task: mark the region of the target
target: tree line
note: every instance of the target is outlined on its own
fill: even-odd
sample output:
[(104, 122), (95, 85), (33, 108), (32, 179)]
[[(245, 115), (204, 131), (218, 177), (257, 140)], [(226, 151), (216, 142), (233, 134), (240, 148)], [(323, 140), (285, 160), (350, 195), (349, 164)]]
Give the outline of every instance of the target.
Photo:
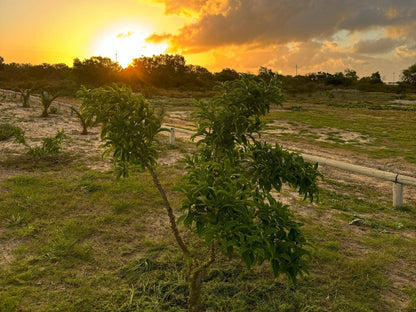
[[(173, 89), (181, 91), (191, 90), (196, 91), (210, 91), (220, 82), (237, 80), (242, 74), (233, 69), (226, 68), (214, 73), (201, 66), (186, 64), (185, 58), (180, 55), (161, 54), (150, 57), (135, 58), (127, 68), (123, 68), (116, 62), (107, 57), (95, 56), (82, 60), (74, 58), (72, 68), (65, 64), (49, 64), (45, 63), (38, 65), (11, 63), (6, 63), (0, 55), (0, 87), (15, 90), (29, 89), (36, 90), (47, 90), (53, 92), (59, 92), (64, 95), (74, 95), (82, 84), (90, 88), (103, 86), (113, 83), (119, 83), (128, 85), (135, 91), (146, 91), (150, 92), (155, 89)], [(379, 71), (360, 78), (354, 69), (347, 69), (343, 72), (330, 73), (320, 72), (294, 76), (286, 75), (278, 75), (286, 92), (312, 92), (318, 90), (336, 88), (354, 88), (365, 91), (405, 92), (416, 89), (416, 63), (402, 72), (401, 79), (397, 85), (388, 85), (382, 81)], [(267, 80), (276, 73), (265, 67), (260, 67), (257, 75)]]

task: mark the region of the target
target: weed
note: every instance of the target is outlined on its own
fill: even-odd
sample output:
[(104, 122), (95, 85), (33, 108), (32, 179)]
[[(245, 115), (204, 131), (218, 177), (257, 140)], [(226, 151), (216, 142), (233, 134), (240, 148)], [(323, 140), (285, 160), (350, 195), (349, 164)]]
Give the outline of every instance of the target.
[(6, 141), (12, 137), (19, 134), (19, 133), (23, 133), (23, 131), (21, 128), (11, 125), (7, 123), (1, 123), (0, 126), (0, 141)]
[(100, 184), (91, 182), (92, 183), (83, 183), (80, 185), (79, 185), (78, 189), (83, 192), (88, 193), (92, 193), (97, 191), (101, 189), (102, 188)]
[(42, 139), (42, 145), (33, 147), (29, 146), (25, 138), (23, 131), (19, 131), (14, 134), (15, 138), (15, 141), (29, 148), (28, 155), (30, 155), (36, 165), (39, 161), (39, 160), (48, 156), (53, 156), (57, 155), (62, 148), (62, 144), (64, 140), (68, 138), (67, 134), (65, 132), (63, 128), (56, 133), (55, 137), (47, 137)]
[(91, 249), (91, 245), (80, 245), (79, 242), (84, 239), (94, 231), (94, 229), (82, 224), (75, 220), (68, 220), (57, 232), (48, 245), (43, 248), (42, 255), (44, 258), (52, 262), (55, 262), (67, 259), (69, 257), (75, 257), (84, 260), (88, 260), (90, 257)]
[(131, 203), (127, 201), (121, 200), (122, 201), (118, 201), (113, 204), (113, 212), (116, 214), (121, 214), (127, 212), (131, 207)]
[(38, 179), (36, 177), (25, 175), (18, 175), (13, 177), (9, 180), (13, 181), (14, 184), (20, 186), (26, 186), (35, 185), (37, 182), (38, 184)]
[(298, 111), (303, 111), (305, 110), (301, 107), (303, 106), (292, 106), (288, 109), (295, 112)]
[(54, 106), (51, 106), (49, 109), (49, 114), (58, 114), (58, 108)]
[(39, 233), (39, 232), (38, 228), (33, 225), (29, 224), (25, 224), (24, 226), (15, 230), (14, 233), (19, 237), (25, 237), (34, 236)]
[(5, 220), (7, 221), (7, 226), (10, 227), (16, 227), (22, 225), (26, 223), (26, 221), (20, 214), (14, 215), (16, 214), (12, 214), (12, 215), (9, 219)]

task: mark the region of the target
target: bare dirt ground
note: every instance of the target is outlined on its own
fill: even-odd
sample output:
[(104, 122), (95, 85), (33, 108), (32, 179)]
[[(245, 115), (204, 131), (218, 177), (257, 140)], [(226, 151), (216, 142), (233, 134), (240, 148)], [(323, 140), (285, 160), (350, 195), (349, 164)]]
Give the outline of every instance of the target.
[[(101, 143), (99, 139), (99, 126), (89, 130), (88, 135), (81, 135), (82, 128), (76, 116), (71, 116), (69, 109), (65, 107), (59, 114), (51, 114), (46, 118), (40, 117), (41, 112), (41, 108), (37, 106), (33, 106), (29, 108), (23, 108), (20, 103), (12, 102), (4, 102), (0, 104), (0, 122), (7, 123), (17, 126), (24, 130), (28, 145), (32, 147), (41, 144), (41, 139), (47, 137), (52, 137), (56, 135), (57, 131), (64, 129), (69, 138), (63, 145), (63, 150), (79, 152), (91, 157), (99, 157), (100, 153), (98, 147)], [(0, 158), (9, 157), (15, 155), (20, 155), (26, 152), (27, 148), (20, 144), (14, 142), (13, 137), (7, 141), (0, 142)], [(94, 161), (89, 161), (87, 156), (86, 161), (86, 166), (96, 169), (108, 169), (110, 165), (109, 161), (104, 161), (100, 162)], [(5, 172), (5, 170), (0, 168), (0, 179), (12, 174), (14, 172)]]
[[(41, 139), (47, 137), (53, 137), (59, 130), (64, 129), (69, 138), (63, 145), (63, 150), (73, 152), (84, 156), (84, 165), (90, 168), (105, 171), (112, 168), (112, 164), (109, 158), (101, 159), (101, 155), (102, 151), (99, 147), (102, 143), (99, 136), (101, 127), (97, 126), (89, 130), (87, 135), (81, 135), (82, 129), (81, 125), (77, 117), (71, 114), (69, 106), (62, 106), (59, 114), (51, 114), (46, 118), (40, 117), (41, 113), (41, 107), (34, 105), (29, 108), (23, 108), (20, 102), (4, 101), (0, 103), (0, 123), (8, 123), (12, 125), (17, 126), (24, 130), (28, 145), (32, 147), (41, 144)], [(0, 160), (10, 157), (21, 155), (27, 152), (27, 148), (22, 145), (17, 143), (12, 138), (6, 141), (0, 141)], [(169, 150), (162, 154), (159, 160), (160, 165), (172, 165), (184, 156), (177, 150)], [(165, 123), (176, 127), (189, 128), (190, 124), (188, 121), (166, 117)], [(0, 165), (0, 180), (18, 174), (13, 170), (4, 168)], [(190, 134), (177, 131), (175, 136), (186, 140), (190, 138)], [(60, 102), (65, 102), (70, 105), (78, 106), (81, 104), (78, 101), (60, 100)], [(180, 114), (181, 117), (187, 114)], [(163, 135), (169, 135), (167, 132)]]

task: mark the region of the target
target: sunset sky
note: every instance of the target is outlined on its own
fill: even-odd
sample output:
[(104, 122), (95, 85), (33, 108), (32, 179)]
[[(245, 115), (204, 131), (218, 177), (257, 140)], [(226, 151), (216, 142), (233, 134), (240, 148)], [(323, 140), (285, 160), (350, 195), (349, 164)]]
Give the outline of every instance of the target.
[(163, 53), (184, 54), (188, 64), (202, 65), (215, 72), (227, 67), (246, 72), (257, 73), (260, 66), (264, 66), (287, 75), (294, 75), (297, 64), (299, 74), (321, 71), (333, 73), (348, 68), (356, 70), (360, 78), (378, 70), (385, 81), (398, 80), (401, 71), (416, 62), (416, 0), (213, 0), (13, 0), (0, 0), (0, 54), (7, 63), (65, 63), (71, 66), (74, 58), (84, 59), (96, 55), (108, 56), (126, 66), (131, 58)]

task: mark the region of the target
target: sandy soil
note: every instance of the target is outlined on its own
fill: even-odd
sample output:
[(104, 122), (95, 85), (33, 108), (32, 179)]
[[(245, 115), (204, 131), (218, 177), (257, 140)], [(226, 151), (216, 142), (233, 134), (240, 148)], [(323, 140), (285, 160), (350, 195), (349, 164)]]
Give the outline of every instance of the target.
[[(76, 151), (91, 156), (99, 157), (100, 153), (98, 147), (100, 144), (98, 127), (90, 129), (88, 135), (81, 135), (82, 128), (76, 116), (71, 116), (70, 112), (68, 108), (62, 108), (61, 114), (51, 114), (46, 118), (40, 117), (41, 112), (41, 108), (35, 106), (28, 108), (21, 107), (20, 103), (7, 102), (0, 104), (0, 122), (6, 122), (19, 127), (25, 131), (25, 136), (29, 145), (33, 147), (41, 144), (41, 139), (47, 137), (53, 137), (59, 130), (64, 129), (70, 139), (63, 144), (63, 150)], [(13, 137), (7, 141), (0, 142), (0, 158), (16, 155), (20, 155), (25, 152), (28, 148), (14, 142)], [(86, 165), (92, 168), (100, 169), (105, 169), (110, 167), (109, 161), (88, 161), (88, 156), (86, 159)], [(0, 178), (9, 175), (0, 168)]]

